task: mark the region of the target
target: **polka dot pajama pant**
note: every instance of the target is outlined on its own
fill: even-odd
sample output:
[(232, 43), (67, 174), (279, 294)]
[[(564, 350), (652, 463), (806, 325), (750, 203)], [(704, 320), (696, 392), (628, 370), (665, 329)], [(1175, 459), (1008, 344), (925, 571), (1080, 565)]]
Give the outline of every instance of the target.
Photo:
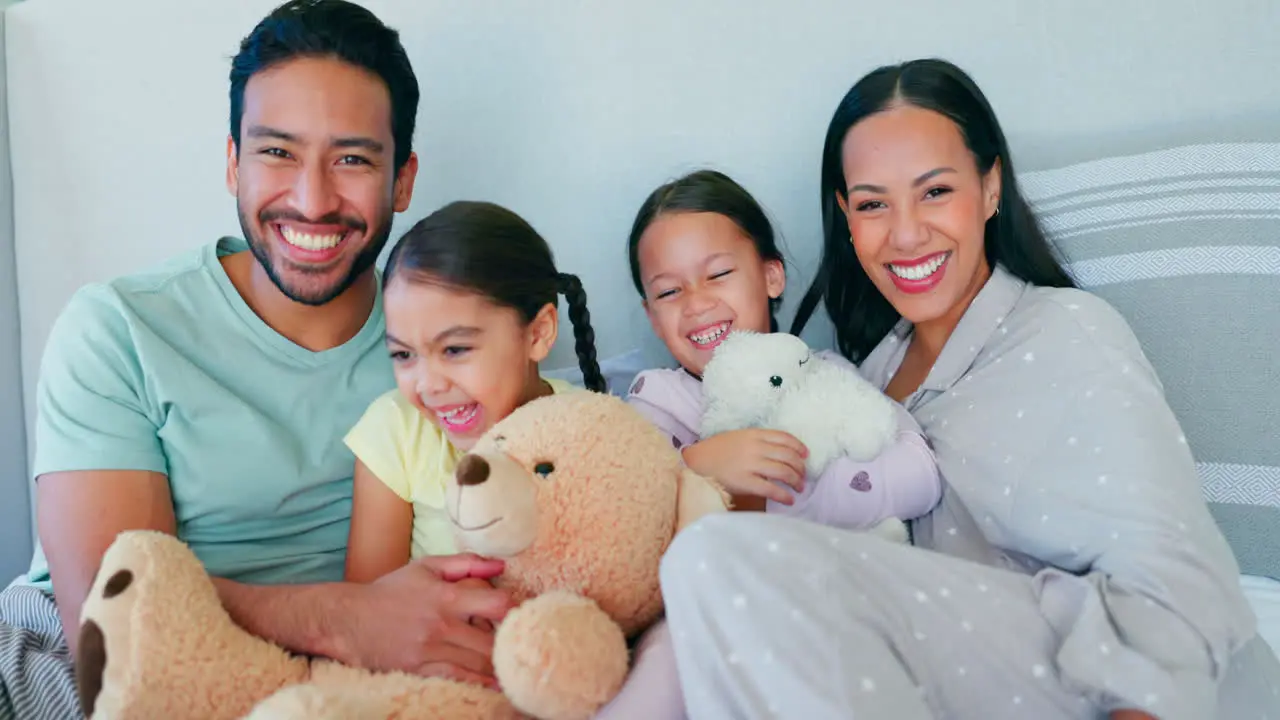
[[(663, 586), (689, 718), (841, 718), (1047, 720), (1106, 717), (1095, 706), (1060, 685), (1053, 660), (1061, 645), (1033, 591), (1034, 578), (856, 534), (776, 517), (731, 515), (709, 518), (680, 535), (663, 563)], [(1097, 647), (1100, 663), (1110, 648)]]

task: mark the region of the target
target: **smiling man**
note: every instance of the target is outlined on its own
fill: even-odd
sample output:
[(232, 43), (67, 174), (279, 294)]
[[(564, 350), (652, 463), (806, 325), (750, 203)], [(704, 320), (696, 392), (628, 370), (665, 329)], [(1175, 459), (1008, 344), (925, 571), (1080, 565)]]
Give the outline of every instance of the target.
[(226, 607), (239, 624), (290, 649), (378, 669), (394, 668), (429, 675), (491, 678), (489, 645), (478, 641), (468, 617), (500, 618), (510, 603), (500, 591), (449, 585), (462, 577), (492, 577), (502, 565), (465, 555), (419, 561), (366, 586), (342, 583), (354, 459), (340, 440), (374, 398), (393, 387), (375, 263), (389, 236), (393, 215), (408, 208), (418, 166), (411, 147), (418, 102), (418, 84), (397, 33), (361, 7), (339, 0), (297, 0), (275, 10), (244, 39), (231, 67), (226, 186), (235, 197), (244, 239), (223, 238), (141, 273), (87, 286), (74, 295), (53, 328), (40, 371), (35, 467), (40, 544), (29, 573), (0, 594), (0, 718), (67, 718), (81, 715), (72, 668), (80, 611), (104, 551), (121, 530), (150, 529), (177, 535), (190, 546), (214, 578)]

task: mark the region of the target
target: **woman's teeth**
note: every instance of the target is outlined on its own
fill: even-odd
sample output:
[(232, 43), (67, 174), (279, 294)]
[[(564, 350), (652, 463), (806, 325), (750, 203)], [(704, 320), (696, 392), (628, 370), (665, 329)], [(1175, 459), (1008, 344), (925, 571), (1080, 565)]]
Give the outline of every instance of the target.
[(327, 235), (315, 235), (299, 232), (288, 226), (281, 226), (281, 236), (290, 244), (308, 250), (322, 250), (329, 249), (338, 245), (344, 237), (343, 233)]
[(922, 280), (934, 274), (946, 261), (952, 253), (948, 252), (939, 255), (927, 262), (920, 264), (908, 266), (902, 266), (891, 263), (887, 266), (896, 276), (909, 280)]
[(694, 343), (702, 346), (709, 345), (716, 342), (729, 330), (731, 323), (725, 322), (689, 335), (688, 338)]

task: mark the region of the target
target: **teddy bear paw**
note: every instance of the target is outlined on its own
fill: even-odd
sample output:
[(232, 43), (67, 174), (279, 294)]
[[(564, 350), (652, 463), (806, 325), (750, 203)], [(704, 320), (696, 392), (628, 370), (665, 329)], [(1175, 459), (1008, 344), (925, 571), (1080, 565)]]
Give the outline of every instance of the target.
[(495, 636), (494, 663), (497, 679), (516, 708), (535, 717), (547, 720), (574, 720), (590, 718), (619, 692), (629, 669), (629, 657), (624, 634), (617, 624), (593, 601), (569, 592), (555, 591), (531, 599), (506, 615)]
[(392, 715), (393, 707), (385, 698), (374, 695), (363, 694), (347, 688), (322, 687), (314, 684), (300, 684), (283, 689), (260, 702), (244, 720), (384, 720)]

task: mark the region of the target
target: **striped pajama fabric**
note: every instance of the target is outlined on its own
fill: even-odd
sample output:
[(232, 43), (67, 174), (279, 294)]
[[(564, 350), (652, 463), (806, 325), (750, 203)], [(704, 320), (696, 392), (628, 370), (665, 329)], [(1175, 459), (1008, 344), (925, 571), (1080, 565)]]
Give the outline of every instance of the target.
[(83, 717), (78, 699), (72, 662), (63, 634), (58, 612), (52, 596), (37, 588), (15, 585), (0, 591), (0, 720), (75, 720)]

